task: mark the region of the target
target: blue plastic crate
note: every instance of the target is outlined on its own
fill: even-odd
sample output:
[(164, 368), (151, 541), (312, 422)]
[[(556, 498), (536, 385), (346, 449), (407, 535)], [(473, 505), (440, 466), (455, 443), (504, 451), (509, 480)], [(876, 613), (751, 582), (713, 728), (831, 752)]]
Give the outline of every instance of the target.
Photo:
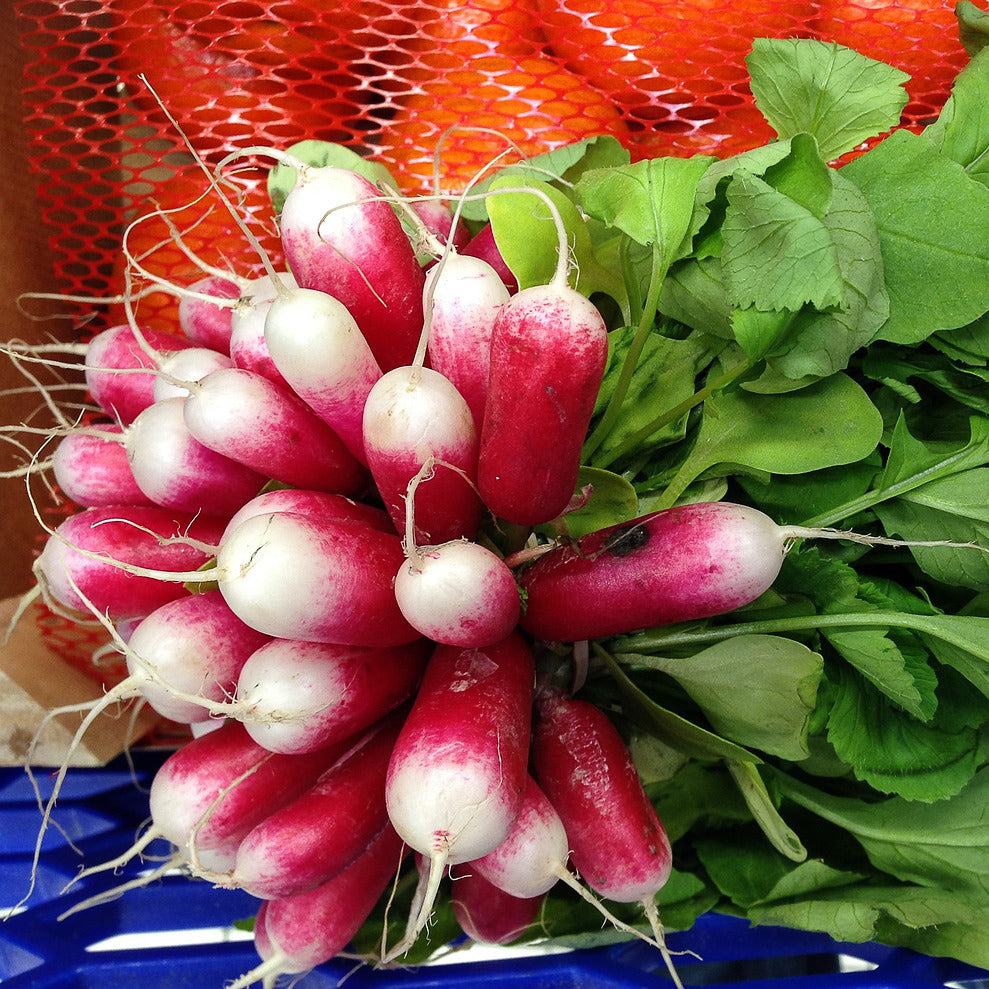
[[(62, 896), (60, 891), (81, 867), (113, 858), (128, 846), (147, 815), (146, 787), (162, 758), (156, 753), (139, 753), (133, 775), (123, 759), (102, 770), (70, 770), (56, 811), (57, 824), (46, 836), (36, 888), (25, 908), (0, 924), (0, 983), (11, 989), (218, 989), (259, 961), (250, 939), (224, 939), (234, 922), (252, 916), (259, 902), (249, 896), (174, 874), (59, 922), (57, 917), (77, 901), (115, 885), (128, 875), (95, 874)], [(684, 954), (676, 963), (685, 985), (732, 989), (989, 989), (989, 973), (950, 960), (929, 958), (907, 950), (871, 945), (841, 945), (821, 935), (775, 928), (753, 928), (736, 918), (707, 914), (689, 932), (670, 934), (670, 948), (695, 952), (703, 961)], [(370, 987), (508, 989), (522, 984), (557, 989), (630, 989), (671, 984), (655, 952), (639, 941), (597, 949), (555, 954), (536, 954), (378, 972), (340, 959), (315, 970), (298, 983), (300, 989), (330, 989), (346, 978), (347, 989)], [(6, 907), (25, 894), (40, 816), (34, 792), (23, 770), (1, 769), (0, 778), (0, 898)], [(152, 946), (125, 947), (108, 940), (129, 933), (155, 936)], [(42, 770), (42, 794), (50, 793), (51, 777)], [(842, 971), (841, 958), (857, 960), (855, 969)], [(167, 854), (163, 844), (148, 851)], [(189, 942), (209, 931), (202, 943)]]

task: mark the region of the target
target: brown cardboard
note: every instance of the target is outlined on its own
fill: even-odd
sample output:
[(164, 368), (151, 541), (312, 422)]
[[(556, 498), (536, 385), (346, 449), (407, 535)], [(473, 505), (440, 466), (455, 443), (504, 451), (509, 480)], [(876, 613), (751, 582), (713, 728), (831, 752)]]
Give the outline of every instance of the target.
[[(38, 619), (43, 607), (34, 603), (17, 624), (0, 651), (0, 765), (23, 765), (30, 750), (32, 764), (39, 766), (60, 766), (64, 761), (73, 736), (86, 712), (61, 715), (46, 721), (47, 712), (61, 706), (99, 701), (105, 694), (103, 686), (95, 679), (63, 660), (47, 647), (39, 633)], [(132, 723), (133, 701), (125, 707), (114, 704), (97, 718), (68, 762), (72, 766), (103, 766), (132, 743), (148, 735), (161, 719), (146, 706)], [(0, 601), (0, 634), (6, 629), (17, 607), (17, 598)], [(41, 726), (43, 730), (31, 751), (32, 741)]]
[[(74, 327), (64, 321), (38, 322), (26, 316), (17, 302), (23, 292), (52, 292), (54, 279), (49, 253), (48, 231), (42, 226), (28, 156), (21, 88), (23, 62), (13, 5), (0, 2), (0, 136), (0, 270), (0, 340), (16, 338), (37, 342), (52, 335), (71, 340)], [(32, 584), (31, 563), (36, 550), (36, 534), (41, 531), (32, 514), (22, 479), (0, 478), (0, 599), (26, 591)], [(6, 395), (0, 396), (0, 423), (6, 425), (22, 422), (39, 403), (37, 395)], [(0, 391), (28, 383), (5, 356), (0, 356)], [(5, 443), (0, 444), (0, 471), (18, 467), (22, 459), (17, 450)]]

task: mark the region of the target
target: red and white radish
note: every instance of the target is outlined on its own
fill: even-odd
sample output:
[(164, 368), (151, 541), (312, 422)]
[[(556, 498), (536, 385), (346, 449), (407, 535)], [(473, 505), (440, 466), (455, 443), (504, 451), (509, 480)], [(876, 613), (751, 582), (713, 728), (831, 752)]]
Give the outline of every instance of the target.
[(673, 980), (680, 985), (665, 944), (655, 899), (671, 875), (672, 849), (665, 830), (645, 792), (627, 747), (607, 715), (595, 705), (548, 689), (539, 692), (532, 741), (532, 760), (536, 779), (564, 825), (574, 865), (587, 886), (605, 898), (622, 903), (641, 902)]
[(267, 749), (281, 753), (301, 753), (322, 747), (367, 728), (410, 697), (418, 684), (430, 650), (425, 639), (396, 646), (358, 646), (276, 639), (264, 644), (246, 660), (239, 674), (234, 701), (221, 709), (241, 721), (252, 738)]
[(440, 645), (434, 652), (394, 750), (388, 772), (386, 800), (390, 820), (405, 842), (429, 860), (429, 878), (417, 917), (412, 917), (405, 937), (385, 955), (392, 959), (407, 950), (428, 920), (446, 865), (473, 860), (493, 850), (507, 837), (522, 805), (529, 746), (534, 667), (529, 645), (515, 632), (502, 641), (485, 649), (464, 649)]
[(509, 298), (509, 293), (495, 269), (482, 259), (451, 253), (427, 273), (424, 292), (431, 305), (429, 312), (430, 326), (427, 354), (432, 368), (447, 377), (467, 403), (480, 433), (488, 384), (492, 332), (497, 314)]
[(270, 303), (265, 318), (263, 330), (267, 347), (276, 368), (290, 386), (339, 436), (356, 459), (366, 464), (363, 429), (363, 411), (369, 393), (382, 373), (368, 343), (348, 309), (338, 300), (324, 292), (313, 289), (297, 289), (281, 294)]
[(599, 638), (664, 624), (694, 620), (728, 612), (758, 598), (777, 578), (787, 547), (798, 531), (779, 526), (763, 513), (743, 505), (716, 502), (681, 505), (594, 532), (569, 545), (562, 545), (545, 554), (518, 576), (528, 603), (521, 623), (528, 632), (541, 639), (573, 641)]
[(311, 787), (291, 802), (267, 817), (246, 835), (237, 848), (235, 864), (229, 879), (230, 884), (264, 899), (288, 896), (311, 890), (332, 878), (353, 861), (388, 822), (384, 796), (387, 767), (401, 723), (401, 718), (393, 717), (374, 731), (373, 735), (329, 770)]
[(272, 986), (279, 975), (305, 972), (337, 956), (353, 938), (384, 893), (401, 864), (405, 849), (391, 825), (386, 825), (360, 856), (336, 876), (312, 891), (265, 902), (262, 909), (264, 929), (260, 937), (255, 936), (255, 945), (263, 960), (256, 968), (228, 985), (227, 989), (242, 989), (259, 980), (266, 986)]
[(601, 314), (591, 302), (568, 284), (568, 251), (565, 229), (552, 201), (547, 197), (560, 237), (558, 265), (550, 283), (521, 290), (500, 308), (493, 330), (490, 360), (490, 371), (478, 462), (478, 486), (485, 504), (495, 516), (519, 525), (537, 525), (554, 519), (566, 509), (575, 491), (583, 444), (607, 361), (608, 331)]
[(421, 297), (424, 276), (413, 249), (392, 206), (369, 180), (354, 172), (333, 166), (314, 167), (280, 154), (279, 161), (296, 168), (296, 182), (285, 199), (280, 218), (281, 238), (287, 262), (302, 287), (317, 289), (335, 297), (352, 313), (383, 372), (412, 362), (423, 321)]
[(368, 464), (379, 493), (400, 532), (406, 525), (406, 495), (410, 483), (429, 460), (442, 461), (448, 467), (434, 471), (420, 481), (416, 495), (415, 542), (433, 545), (464, 537), (474, 538), (483, 508), (473, 483), (477, 470), (478, 439), (468, 404), (448, 379), (430, 368), (412, 364), (391, 370), (381, 377), (368, 394), (363, 415), (363, 439)]
[(135, 481), (142, 492), (155, 504), (191, 513), (202, 512), (212, 515), (229, 517), (263, 489), (266, 478), (251, 468), (200, 443), (192, 434), (187, 425), (185, 411), (186, 397), (173, 397), (156, 401), (137, 416), (126, 431), (127, 456)]
[(361, 522), (336, 519), (305, 517), (287, 511), (252, 517), (225, 534), (217, 556), (217, 567), (211, 573), (232, 610), (253, 627), (275, 637), (350, 645), (389, 646), (410, 642), (420, 634), (406, 622), (395, 602), (393, 578), (404, 557), (398, 536)]
[(395, 577), (395, 597), (402, 614), (411, 625), (433, 641), (447, 645), (467, 647), (483, 647), (501, 641), (517, 626), (521, 608), (519, 592), (512, 572), (499, 556), (480, 544), (464, 540), (454, 540), (436, 546), (406, 547), (407, 557)]
[(98, 432), (111, 435), (103, 436), (83, 430), (71, 431), (59, 441), (52, 458), (52, 468), (56, 482), (67, 498), (80, 507), (99, 507), (113, 505), (149, 505), (152, 501), (138, 486), (130, 466), (124, 444), (110, 437), (117, 436), (123, 440), (123, 429), (115, 423), (102, 423), (95, 427)]
[(331, 429), (295, 395), (256, 373), (238, 368), (213, 371), (197, 382), (191, 383), (185, 405), (185, 419), (191, 433), (203, 445), (266, 476), (294, 486), (350, 494), (364, 490), (367, 473)]
[(503, 945), (512, 943), (536, 925), (544, 900), (543, 895), (525, 899), (512, 896), (491, 883), (468, 864), (452, 867), (451, 872), (450, 901), (455, 916), (465, 934), (477, 943)]
[[(164, 717), (181, 724), (209, 720), (208, 702), (222, 702), (234, 692), (242, 668), (250, 656), (267, 642), (267, 637), (241, 622), (226, 605), (218, 591), (213, 590), (180, 598), (157, 609), (138, 624), (128, 638), (126, 652), (129, 677), (149, 704)], [(180, 697), (175, 694), (203, 696), (203, 705)]]
[[(91, 607), (79, 596), (78, 587), (95, 610), (116, 620), (144, 617), (159, 607), (187, 593), (181, 582), (183, 573), (204, 565), (211, 557), (211, 551), (194, 541), (216, 545), (226, 521), (212, 516), (195, 516), (155, 506), (105, 506), (85, 509), (65, 518), (48, 538), (34, 568), (40, 583), (56, 602), (77, 612), (89, 613)], [(155, 571), (154, 575), (141, 575), (143, 569)]]

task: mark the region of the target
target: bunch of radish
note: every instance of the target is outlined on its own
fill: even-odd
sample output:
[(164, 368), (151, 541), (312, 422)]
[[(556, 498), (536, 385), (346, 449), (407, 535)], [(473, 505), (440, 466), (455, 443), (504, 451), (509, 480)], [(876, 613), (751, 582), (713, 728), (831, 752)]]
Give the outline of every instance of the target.
[[(593, 903), (616, 928), (654, 943), (671, 969), (655, 901), (671, 870), (671, 847), (616, 728), (604, 712), (569, 694), (534, 659), (543, 643), (575, 643), (661, 624), (710, 617), (751, 602), (772, 585), (790, 541), (816, 532), (781, 528), (752, 508), (724, 503), (681, 505), (568, 542), (546, 543), (536, 561), (517, 564), (491, 532), (530, 532), (561, 517), (574, 502), (581, 450), (606, 364), (609, 332), (598, 309), (572, 286), (565, 234), (557, 216), (560, 261), (549, 283), (517, 291), (493, 264), (457, 250), (457, 215), (446, 209), (439, 231), (413, 239), (390, 198), (363, 176), (335, 166), (316, 167), (279, 155), (298, 175), (278, 218), (288, 270), (252, 280), (205, 271), (197, 284), (171, 287), (182, 299), (174, 335), (142, 330), (138, 315), (97, 335), (85, 349), (86, 388), (97, 410), (81, 424), (62, 417), (50, 434), (56, 483), (79, 509), (51, 532), (36, 565), (37, 591), (54, 610), (103, 622), (131, 672), (83, 721), (78, 738), (105, 705), (133, 697), (190, 728), (193, 737), (166, 761), (150, 790), (151, 824), (130, 855), (162, 836), (176, 848), (170, 863), (217, 884), (247, 890), (261, 901), (254, 932), (261, 963), (233, 986), (308, 970), (342, 952), (402, 869), (420, 869), (421, 880), (403, 938), (382, 948), (379, 963), (399, 962), (426, 926), (447, 873), (456, 876), (451, 896), (466, 932), (477, 939), (509, 940), (534, 923), (542, 897), (560, 881)], [(631, 928), (601, 901), (643, 904), (643, 924)], [(421, 263), (421, 243), (433, 244), (433, 257)]]

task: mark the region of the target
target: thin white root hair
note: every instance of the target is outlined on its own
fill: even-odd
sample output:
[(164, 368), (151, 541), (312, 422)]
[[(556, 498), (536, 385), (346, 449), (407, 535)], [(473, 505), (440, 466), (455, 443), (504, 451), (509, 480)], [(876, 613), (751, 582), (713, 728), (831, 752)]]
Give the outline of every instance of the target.
[(824, 539), (848, 541), (863, 545), (903, 548), (920, 547), (944, 547), (962, 549), (975, 549), (989, 554), (989, 548), (976, 542), (959, 542), (947, 540), (905, 540), (859, 533), (852, 531), (829, 528), (819, 528), (789, 525), (780, 527), (786, 550), (796, 541), (803, 538), (812, 539)]
[[(664, 928), (661, 922), (655, 897), (645, 896), (641, 901), (647, 919), (652, 930), (668, 972), (677, 989), (684, 989), (683, 985), (673, 963), (672, 954), (666, 944)], [(684, 952), (688, 954), (699, 959), (695, 952)]]
[(58, 916), (57, 920), (62, 921), (72, 915), (93, 907), (118, 899), (129, 890), (143, 887), (149, 885), (169, 872), (181, 866), (183, 861), (182, 856), (177, 852), (175, 855), (154, 869), (144, 874), (110, 889), (94, 895), (79, 902)]
[(422, 931), (427, 927), (446, 869), (449, 856), (448, 846), (445, 842), (441, 848), (434, 850), (430, 858), (427, 882), (420, 898), (418, 887), (416, 893), (418, 909), (410, 912), (410, 922), (402, 939), (389, 950), (383, 951), (382, 964), (388, 964), (409, 951)]
[(289, 973), (285, 966), (289, 963), (288, 956), (277, 949), (269, 958), (231, 982), (226, 984), (225, 989), (245, 989), (259, 981), (261, 981), (265, 989), (273, 985), (280, 976)]
[[(93, 866), (81, 869), (62, 889), (59, 893), (64, 894), (78, 882), (90, 876), (104, 872), (118, 869), (126, 865), (139, 855), (155, 840), (162, 837), (161, 832), (150, 825), (135, 841), (128, 849), (114, 858)], [(173, 862), (177, 856), (173, 855), (166, 861)]]

